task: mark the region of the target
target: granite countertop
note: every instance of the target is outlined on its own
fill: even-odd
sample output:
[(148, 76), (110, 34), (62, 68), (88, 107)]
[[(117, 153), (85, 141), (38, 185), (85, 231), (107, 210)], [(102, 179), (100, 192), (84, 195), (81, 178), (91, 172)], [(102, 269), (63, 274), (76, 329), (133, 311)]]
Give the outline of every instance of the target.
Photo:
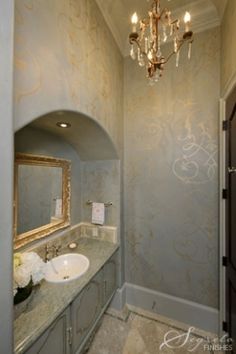
[(118, 249), (119, 245), (110, 242), (85, 238), (78, 239), (78, 248), (74, 251), (67, 249), (62, 250), (61, 254), (66, 253), (80, 253), (88, 257), (90, 264), (88, 271), (80, 278), (63, 284), (54, 284), (43, 281), (33, 295), (31, 300), (26, 309), (14, 322), (14, 339), (15, 353), (20, 354), (30, 347), (37, 339), (68, 306), (106, 262), (114, 253)]

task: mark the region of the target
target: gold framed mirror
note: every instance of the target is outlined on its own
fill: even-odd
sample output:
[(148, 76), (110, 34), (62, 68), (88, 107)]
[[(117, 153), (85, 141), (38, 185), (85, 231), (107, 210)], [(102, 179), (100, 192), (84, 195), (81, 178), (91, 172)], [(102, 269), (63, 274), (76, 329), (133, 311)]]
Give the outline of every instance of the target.
[(71, 162), (67, 160), (46, 156), (16, 153), (15, 158), (14, 195), (14, 248), (17, 249), (35, 240), (45, 237), (58, 230), (70, 225), (70, 182)]

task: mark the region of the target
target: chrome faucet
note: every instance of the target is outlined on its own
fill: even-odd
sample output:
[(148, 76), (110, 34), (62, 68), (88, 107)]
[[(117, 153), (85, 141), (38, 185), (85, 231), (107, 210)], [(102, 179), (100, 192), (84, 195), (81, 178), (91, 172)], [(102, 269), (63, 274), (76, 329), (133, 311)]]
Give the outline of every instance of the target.
[(50, 246), (49, 248), (48, 243), (45, 247), (45, 260), (44, 258), (45, 262), (45, 263), (49, 261), (50, 259)]

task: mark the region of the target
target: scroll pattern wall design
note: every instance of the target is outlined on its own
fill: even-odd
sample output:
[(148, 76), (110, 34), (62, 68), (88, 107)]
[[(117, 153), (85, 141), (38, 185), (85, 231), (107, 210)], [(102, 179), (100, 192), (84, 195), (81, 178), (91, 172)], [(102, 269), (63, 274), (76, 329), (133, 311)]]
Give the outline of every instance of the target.
[(118, 148), (122, 146), (123, 98), (123, 59), (105, 22), (94, 0), (44, 0), (40, 1), (34, 0), (17, 0), (16, 5), (16, 17), (15, 21), (16, 31), (15, 54), (15, 96), (16, 100), (15, 111), (15, 124), (17, 128), (44, 114), (57, 109), (65, 109), (78, 111), (87, 114), (99, 122), (108, 132)]
[(204, 123), (199, 126), (200, 132), (192, 132), (191, 125), (189, 121), (187, 122), (188, 128), (186, 133), (182, 136), (178, 136), (178, 140), (180, 143), (182, 148), (182, 152), (179, 158), (176, 159), (173, 164), (172, 169), (175, 176), (180, 179), (183, 183), (198, 184), (206, 183), (210, 181), (214, 180), (217, 173), (217, 154), (218, 150), (216, 142), (212, 138), (209, 133), (208, 133)]
[[(40, 91), (42, 84), (42, 77), (41, 68), (39, 63), (36, 57), (32, 54), (30, 50), (24, 42), (24, 41), (20, 36), (16, 36), (15, 47), (17, 54), (15, 58), (15, 67), (18, 73), (18, 85), (15, 91), (15, 99), (18, 104), (24, 97), (28, 97), (35, 94)], [(25, 75), (26, 71), (28, 74), (28, 80), (25, 79)]]
[[(126, 281), (213, 307), (218, 307), (218, 211), (217, 207), (218, 193), (218, 120), (219, 78), (219, 29), (214, 29), (195, 36), (193, 57), (190, 63), (181, 56), (181, 65), (177, 70), (172, 62), (161, 81), (154, 87), (149, 87), (144, 80), (142, 71), (127, 57), (125, 65), (125, 203)], [(208, 47), (205, 43), (212, 43)]]

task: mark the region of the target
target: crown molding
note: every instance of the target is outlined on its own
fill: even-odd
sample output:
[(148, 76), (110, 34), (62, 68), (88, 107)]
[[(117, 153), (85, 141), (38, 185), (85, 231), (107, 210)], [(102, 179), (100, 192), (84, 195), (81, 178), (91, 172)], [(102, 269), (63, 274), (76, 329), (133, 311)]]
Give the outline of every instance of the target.
[[(194, 34), (202, 32), (220, 26), (221, 22), (216, 8), (211, 1), (199, 0), (199, 1), (192, 3), (188, 5), (188, 9), (191, 13), (192, 19), (191, 29), (193, 30)], [(186, 10), (186, 6), (182, 6), (173, 11), (172, 10), (172, 15), (173, 19), (177, 18), (182, 19), (184, 14)], [(130, 48), (128, 40), (122, 52), (124, 57), (129, 56), (129, 52)], [(166, 43), (171, 42), (169, 38)]]
[(123, 45), (121, 37), (117, 28), (114, 23), (110, 14), (106, 7), (105, 8), (102, 4), (102, 0), (95, 0), (104, 18), (104, 19), (108, 26), (115, 40), (117, 45), (120, 50), (121, 54), (124, 55), (124, 45)]
[[(194, 33), (199, 33), (221, 25), (221, 19), (216, 8), (216, 7), (211, 0), (199, 0), (192, 3), (188, 4), (188, 6), (183, 6), (176, 9), (172, 12), (172, 17), (181, 19), (183, 16), (187, 8), (190, 12), (192, 16), (192, 29)], [(111, 15), (107, 9), (107, 7), (103, 5), (103, 0), (95, 0), (110, 30), (120, 50), (122, 55), (125, 57), (129, 55), (129, 48), (128, 37), (129, 33), (127, 33), (127, 40), (124, 44), (118, 29), (114, 23)]]
[[(192, 28), (195, 33), (203, 32), (203, 31), (219, 26), (221, 22), (216, 8), (211, 1), (202, 0), (198, 0), (200, 1), (191, 4), (188, 8), (192, 15)], [(180, 18), (182, 14), (186, 11), (186, 7), (181, 7), (174, 12), (174, 15)]]
[(218, 13), (219, 16), (221, 21), (222, 21), (224, 14), (228, 1), (229, 0), (212, 0), (212, 1), (217, 9)]

